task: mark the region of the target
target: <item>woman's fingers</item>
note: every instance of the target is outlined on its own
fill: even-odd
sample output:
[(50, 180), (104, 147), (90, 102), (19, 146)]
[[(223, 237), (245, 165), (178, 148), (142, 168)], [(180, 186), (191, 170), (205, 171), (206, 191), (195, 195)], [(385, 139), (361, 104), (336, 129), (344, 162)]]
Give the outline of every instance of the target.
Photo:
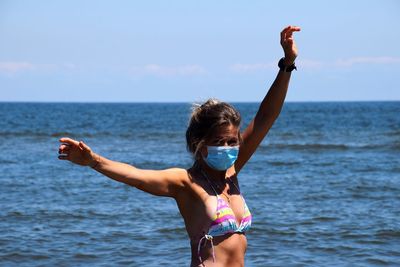
[(63, 150), (59, 149), (58, 153), (61, 154), (69, 154), (72, 152), (69, 150)]
[(61, 154), (66, 154), (70, 152), (71, 151), (71, 147), (73, 147), (69, 144), (66, 144), (64, 143), (59, 146), (59, 150), (58, 153)]
[(83, 141), (79, 141), (79, 142), (70, 138), (65, 137), (58, 140), (63, 143), (59, 146), (59, 152), (58, 150), (59, 156), (57, 157), (61, 160), (68, 160), (76, 164), (87, 166), (90, 161), (91, 154), (92, 152), (89, 146), (86, 145)]
[(70, 152), (69, 149), (63, 149), (59, 148), (58, 150), (58, 154), (66, 154)]
[(285, 36), (286, 38), (286, 33), (289, 29), (291, 26), (288, 26), (284, 28), (281, 32), (281, 42), (282, 42), (286, 39)]
[(295, 26), (291, 26), (286, 32), (286, 39), (292, 38), (293, 32), (296, 32), (301, 30), (300, 27)]
[(301, 29), (300, 27), (296, 26), (288, 26), (284, 28), (281, 33), (281, 42), (283, 42), (287, 40), (287, 39), (292, 37), (293, 32), (300, 31)]
[(78, 146), (79, 143), (71, 138), (64, 137), (59, 139), (59, 140), (62, 144), (59, 147), (58, 153), (60, 154), (58, 157), (58, 159), (63, 160), (70, 160), (70, 154), (72, 149), (76, 146)]
[(68, 160), (69, 159), (69, 155), (60, 155), (57, 157), (61, 160)]
[(88, 146), (82, 141), (79, 142), (79, 147), (84, 151), (89, 151), (92, 150), (88, 147), (90, 146)]
[(63, 150), (66, 149), (70, 149), (71, 147), (71, 145), (67, 144), (61, 144), (59, 148), (59, 149)]
[(287, 26), (282, 30), (281, 34), (281, 38), (280, 42), (285, 54), (285, 59), (287, 59), (287, 63), (289, 64), (293, 62), (297, 56), (297, 48), (293, 37), (293, 33), (301, 30), (300, 27), (296, 26)]
[(59, 141), (66, 144), (71, 145), (73, 145), (78, 146), (79, 144), (79, 142), (70, 138), (64, 137), (62, 138), (60, 138)]
[(301, 31), (301, 28), (297, 26), (290, 26), (289, 32), (290, 31), (292, 32), (297, 31)]
[(296, 26), (289, 26), (285, 28), (284, 28), (282, 32), (280, 33), (286, 33), (284, 34), (290, 33), (290, 34), (296, 31), (300, 31), (301, 29), (300, 27)]

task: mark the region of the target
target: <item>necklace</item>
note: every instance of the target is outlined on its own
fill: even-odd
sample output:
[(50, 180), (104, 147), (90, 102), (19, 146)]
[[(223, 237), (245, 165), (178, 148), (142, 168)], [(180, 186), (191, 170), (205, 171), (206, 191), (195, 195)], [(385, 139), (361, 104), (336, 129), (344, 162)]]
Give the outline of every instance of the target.
[(230, 199), (229, 195), (228, 195), (223, 192), (224, 191), (220, 189), (218, 185), (216, 185), (219, 191), (221, 191), (221, 193), (227, 198), (229, 205), (230, 203)]
[[(218, 186), (218, 184), (211, 182), (206, 173), (201, 169), (201, 171), (203, 175), (211, 186), (212, 187), (213, 187), (212, 184), (214, 184), (217, 188), (227, 199), (229, 204), (230, 204), (230, 199), (229, 195), (225, 194), (222, 189)], [(226, 185), (226, 180), (225, 183)]]

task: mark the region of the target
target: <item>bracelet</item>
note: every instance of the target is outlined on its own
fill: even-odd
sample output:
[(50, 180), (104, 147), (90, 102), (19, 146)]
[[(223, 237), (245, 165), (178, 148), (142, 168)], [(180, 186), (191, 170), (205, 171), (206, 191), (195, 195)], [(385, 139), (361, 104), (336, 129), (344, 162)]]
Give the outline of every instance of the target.
[(98, 160), (97, 160), (95, 165), (94, 166), (90, 166), (91, 168), (96, 169), (96, 168), (100, 162), (100, 157), (98, 154)]
[(278, 63), (278, 66), (281, 71), (286, 72), (291, 72), (295, 69), (297, 72), (297, 67), (296, 67), (294, 62), (292, 65), (288, 66), (287, 67), (284, 63), (284, 59), (286, 58), (281, 58)]

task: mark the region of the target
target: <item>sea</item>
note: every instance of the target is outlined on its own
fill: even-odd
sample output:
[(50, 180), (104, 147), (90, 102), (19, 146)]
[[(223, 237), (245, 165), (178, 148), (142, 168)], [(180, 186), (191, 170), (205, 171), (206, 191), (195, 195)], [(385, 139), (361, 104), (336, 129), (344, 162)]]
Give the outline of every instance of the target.
[[(91, 169), (58, 159), (59, 138), (65, 137), (82, 140), (96, 152), (107, 158), (145, 169), (163, 169), (173, 167), (190, 168), (193, 157), (186, 151), (185, 134), (191, 111), (191, 103), (15, 103), (1, 102), (0, 110), (0, 266), (190, 266), (190, 247), (184, 224), (174, 200), (166, 197), (156, 197), (110, 179)], [(288, 102), (284, 104), (281, 114), (253, 156), (239, 175), (241, 190), (253, 215), (253, 226), (247, 233), (248, 247), (245, 259), (245, 266), (400, 266), (400, 101), (386, 102)], [(243, 120), (241, 130), (245, 129), (258, 110), (259, 103), (230, 103), (241, 112)]]

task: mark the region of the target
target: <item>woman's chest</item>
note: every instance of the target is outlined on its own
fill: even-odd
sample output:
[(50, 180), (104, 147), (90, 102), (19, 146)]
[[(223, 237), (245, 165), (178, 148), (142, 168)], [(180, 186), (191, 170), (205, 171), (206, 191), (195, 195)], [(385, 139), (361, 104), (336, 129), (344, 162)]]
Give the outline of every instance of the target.
[(233, 231), (241, 225), (242, 220), (246, 214), (246, 207), (244, 200), (240, 194), (230, 194), (229, 189), (225, 190), (224, 194), (229, 194), (228, 197), (221, 193), (210, 192), (205, 188), (200, 185), (194, 185), (192, 189), (193, 194), (179, 204), (181, 213), (184, 219), (189, 236), (194, 237), (203, 236), (209, 232), (211, 226), (216, 227), (214, 226), (219, 224), (224, 225), (228, 220), (231, 229)]

